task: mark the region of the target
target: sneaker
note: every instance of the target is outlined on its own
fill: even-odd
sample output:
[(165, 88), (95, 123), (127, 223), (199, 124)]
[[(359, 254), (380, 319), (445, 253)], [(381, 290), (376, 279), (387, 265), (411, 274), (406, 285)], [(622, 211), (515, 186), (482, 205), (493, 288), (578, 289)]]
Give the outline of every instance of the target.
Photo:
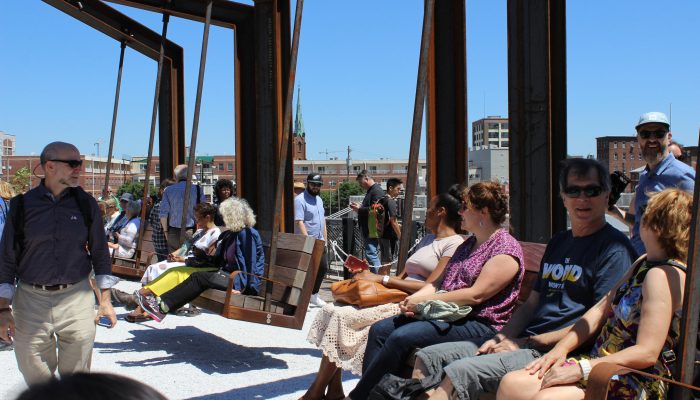
[(327, 304), (326, 303), (324, 300), (322, 300), (318, 294), (319, 293), (315, 294), (312, 294), (312, 295), (309, 302), (311, 306), (322, 307)]
[(137, 292), (135, 294), (138, 303), (140, 307), (156, 321), (161, 322), (165, 318), (166, 314), (161, 312), (160, 307), (157, 300), (154, 296), (145, 296)]
[(0, 340), (0, 351), (11, 351), (14, 349), (14, 345), (13, 342), (7, 342), (1, 339)]
[(128, 311), (135, 309), (138, 305), (135, 294), (130, 294), (114, 288), (111, 288), (110, 290), (113, 303), (117, 303), (123, 305)]

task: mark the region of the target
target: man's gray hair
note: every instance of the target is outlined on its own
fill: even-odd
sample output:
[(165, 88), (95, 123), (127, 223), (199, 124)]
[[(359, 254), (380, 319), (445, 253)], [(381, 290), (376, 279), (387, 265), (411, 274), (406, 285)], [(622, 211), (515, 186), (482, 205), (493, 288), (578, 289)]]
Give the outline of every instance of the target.
[(45, 146), (40, 155), (40, 163), (43, 167), (47, 161), (54, 159), (58, 156), (58, 154), (61, 149), (70, 148), (74, 149), (79, 152), (77, 148), (72, 144), (64, 142), (57, 141), (48, 144)]
[(174, 179), (178, 181), (187, 179), (188, 171), (188, 165), (186, 164), (180, 164), (175, 167), (173, 173), (174, 171)]
[(220, 204), (219, 211), (227, 228), (235, 232), (255, 226), (256, 222), (256, 216), (246, 200), (236, 197), (231, 197)]

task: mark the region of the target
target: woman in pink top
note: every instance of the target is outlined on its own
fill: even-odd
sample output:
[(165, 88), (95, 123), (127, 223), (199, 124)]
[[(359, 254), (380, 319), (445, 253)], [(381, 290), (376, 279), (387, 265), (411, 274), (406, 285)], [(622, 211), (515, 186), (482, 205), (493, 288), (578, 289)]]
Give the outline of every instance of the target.
[[(350, 394), (349, 398), (357, 400), (368, 398), (370, 391), (386, 373), (398, 374), (405, 360), (414, 348), (452, 341), (461, 341), (484, 336), (494, 336), (510, 318), (516, 303), (524, 273), (522, 249), (516, 239), (501, 227), (508, 211), (508, 200), (500, 185), (492, 182), (480, 182), (470, 187), (463, 199), (461, 212), (463, 229), (473, 233), (456, 251), (445, 268), (443, 276), (411, 295), (400, 305), (403, 315), (388, 318), (374, 324), (370, 330), (364, 358), (362, 376), (357, 386)], [(453, 322), (437, 320), (419, 320), (413, 318), (417, 304), (430, 300), (438, 300), (472, 307), (471, 313), (465, 317)]]
[[(400, 313), (399, 304), (388, 304), (361, 309), (345, 305), (327, 304), (317, 314), (309, 331), (308, 340), (323, 351), (323, 357), (314, 381), (302, 398), (307, 400), (318, 399), (344, 399), (341, 377), (341, 369), (348, 370), (355, 374), (360, 374), (370, 326), (375, 322)], [(414, 293), (429, 282), (438, 278), (452, 255), (463, 241), (463, 237), (458, 234), (461, 218), (459, 214), (461, 199), (466, 192), (466, 186), (455, 185), (447, 192), (432, 198), (426, 214), (425, 226), (434, 234), (427, 235), (419, 244), (414, 254), (406, 261), (404, 274), (397, 277), (385, 277), (366, 271), (356, 275), (354, 279), (362, 279), (380, 282), (386, 281), (386, 286), (399, 289), (409, 293)]]

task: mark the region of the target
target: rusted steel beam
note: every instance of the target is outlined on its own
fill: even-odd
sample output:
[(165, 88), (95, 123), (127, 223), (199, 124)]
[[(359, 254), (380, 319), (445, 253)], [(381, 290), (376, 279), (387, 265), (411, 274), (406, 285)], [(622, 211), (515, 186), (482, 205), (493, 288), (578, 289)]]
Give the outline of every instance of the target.
[(508, 26), (509, 142), (511, 224), (516, 237), (521, 240), (544, 243), (556, 232), (566, 228), (566, 215), (562, 202), (557, 199), (558, 193), (557, 181), (561, 161), (566, 158), (566, 103), (565, 2), (556, 0), (507, 0)]
[[(698, 331), (700, 319), (700, 229), (698, 207), (700, 199), (700, 185), (699, 178), (700, 168), (696, 164), (696, 180), (694, 190), (692, 217), (687, 265), (688, 269), (686, 274), (684, 306), (682, 310), (681, 331), (681, 337), (675, 378), (679, 381), (688, 384), (692, 384), (695, 368), (700, 368), (695, 362)], [(689, 391), (673, 390), (673, 400), (689, 400), (691, 396)], [(700, 146), (700, 136), (697, 142)]]
[(468, 151), (466, 55), (466, 0), (436, 0), (432, 26), (431, 43), (429, 48), (428, 65), (427, 118), (427, 156), (429, 197), (445, 191), (453, 184), (467, 182), (467, 155)]
[[(164, 46), (163, 75), (161, 81), (161, 92), (159, 104), (159, 143), (160, 149), (161, 179), (169, 177), (174, 166), (173, 161), (179, 158), (184, 159), (184, 100), (184, 56), (183, 49), (172, 41), (166, 40)], [(160, 35), (102, 2), (98, 0), (83, 0), (79, 2), (68, 0), (42, 0), (46, 3), (69, 15), (102, 33), (120, 42), (125, 42), (128, 47), (154, 60), (158, 60), (161, 39)]]
[[(168, 4), (163, 0), (105, 0), (112, 3), (119, 4), (154, 12), (161, 14), (165, 14), (204, 23), (205, 19), (207, 5), (207, 1), (203, 0), (173, 0)], [(215, 0), (212, 8), (211, 23), (218, 26), (231, 28), (252, 18), (253, 12), (253, 6), (238, 3), (226, 0)]]
[[(245, 157), (241, 162), (241, 170), (237, 172), (244, 174), (242, 192), (257, 212), (259, 230), (272, 230), (275, 211), (274, 200), (284, 122), (282, 117), (284, 97), (289, 72), (290, 46), (289, 25), (290, 17), (289, 2), (285, 0), (255, 0), (253, 25), (255, 53), (255, 81), (256, 125), (254, 151), (246, 154), (237, 153), (237, 157)], [(291, 193), (283, 193), (284, 208), (281, 221), (280, 231), (291, 230)], [(288, 156), (286, 161), (287, 165), (285, 184), (280, 190), (291, 188), (292, 174), (292, 159)]]
[[(417, 185), (417, 167), (425, 102), (427, 97), (428, 79), (428, 58), (433, 28), (435, 5), (435, 0), (424, 0), (424, 11), (416, 88), (409, 155), (408, 170), (405, 188), (405, 199), (403, 213), (405, 219), (411, 221), (414, 197)], [(397, 276), (402, 273), (408, 256), (410, 231), (413, 224), (403, 223), (401, 230), (401, 238), (399, 247)]]

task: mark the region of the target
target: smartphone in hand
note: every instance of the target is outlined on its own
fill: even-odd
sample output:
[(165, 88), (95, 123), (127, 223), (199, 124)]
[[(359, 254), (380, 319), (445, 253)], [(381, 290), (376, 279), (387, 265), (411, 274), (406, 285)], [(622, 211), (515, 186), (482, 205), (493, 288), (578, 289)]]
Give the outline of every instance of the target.
[(110, 328), (112, 327), (112, 323), (109, 317), (105, 316), (101, 316), (98, 320), (97, 325), (105, 327)]

